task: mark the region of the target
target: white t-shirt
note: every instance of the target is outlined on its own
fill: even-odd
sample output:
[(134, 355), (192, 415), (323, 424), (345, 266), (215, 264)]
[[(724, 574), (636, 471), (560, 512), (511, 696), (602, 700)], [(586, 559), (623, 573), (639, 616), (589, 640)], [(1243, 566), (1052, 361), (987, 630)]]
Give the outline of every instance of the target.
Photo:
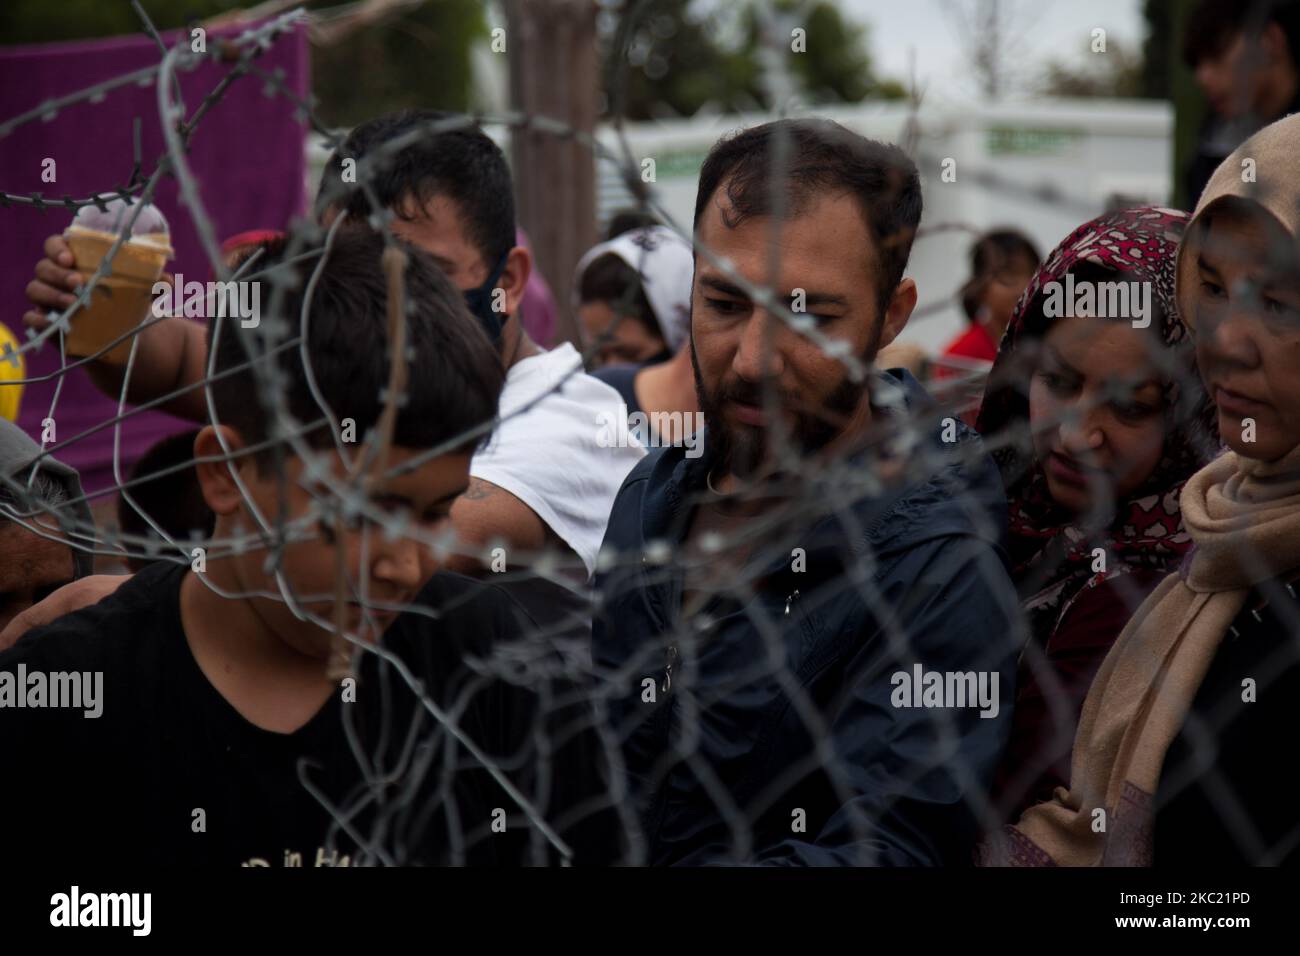
[[(626, 412), (616, 390), (582, 371), (581, 355), (568, 343), (518, 362), (509, 369), (499, 403), (499, 422), (489, 442), (471, 458), (470, 476), (493, 483), (519, 498), (582, 559), (591, 578), (616, 494), (626, 476), (647, 451), (627, 432)], [(623, 429), (621, 434), (611, 434), (610, 427)]]

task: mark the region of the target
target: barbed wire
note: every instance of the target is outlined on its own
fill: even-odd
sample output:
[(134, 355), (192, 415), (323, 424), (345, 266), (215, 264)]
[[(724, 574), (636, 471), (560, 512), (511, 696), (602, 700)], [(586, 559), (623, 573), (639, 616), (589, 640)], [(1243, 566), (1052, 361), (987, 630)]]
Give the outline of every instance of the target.
[[(698, 542), (698, 551), (655, 540), (633, 554), (602, 549), (597, 570), (644, 572), (652, 582), (703, 571), (726, 554), (754, 552), (731, 579), (704, 587), (705, 606), (727, 600), (743, 608), (760, 652), (721, 689), (697, 683), (686, 665), (670, 678), (678, 730), (655, 775), (684, 764), (729, 832), (728, 856), (744, 861), (765, 849), (755, 845), (755, 822), (813, 770), (823, 772), (863, 854), (854, 862), (877, 863), (871, 837), (892, 806), (867, 808), (854, 798), (851, 756), (836, 751), (832, 715), (790, 665), (785, 627), (751, 606), (762, 590), (762, 568), (797, 548), (818, 521), (830, 518), (859, 549), (844, 557), (838, 585), (878, 615), (882, 666), (924, 666), (897, 596), (881, 590), (881, 559), (853, 506), (957, 472), (971, 474), (997, 452), (1029, 442), (1028, 425), (964, 442), (937, 444), (930, 440), (962, 411), (949, 403), (902, 408), (866, 361), (780, 297), (781, 253), (777, 236), (771, 241), (767, 282), (757, 284), (673, 217), (654, 184), (643, 182), (623, 123), (625, 85), (610, 84), (610, 111), (617, 149), (553, 117), (511, 111), (472, 113), (425, 122), (357, 158), (355, 183), (330, 180), (316, 213), (358, 190), (370, 201), (369, 224), (384, 234), (388, 300), (386, 339), (391, 371), (378, 428), (366, 435), (356, 456), (343, 440), (338, 415), (313, 379), (307, 350), (313, 287), (328, 264), (332, 242), (346, 218), (293, 225), (281, 263), (314, 262), (299, 316), (285, 315), (284, 267), (255, 270), (256, 260), (231, 270), (186, 153), (192, 134), (230, 88), (242, 80), (261, 80), (265, 97), (286, 99), (334, 151), (345, 142), (287, 82), (282, 71), (266, 71), (254, 61), (308, 18), (298, 9), (246, 30), (203, 54), (166, 43), (135, 4), (162, 53), (157, 63), (52, 99), (0, 124), (0, 138), (82, 102), (94, 105), (125, 85), (155, 83), (166, 148), (145, 177), (137, 165), (127, 183), (80, 198), (0, 192), (0, 205), (67, 210), (134, 200), (119, 235), (70, 305), (19, 346), (20, 355), (58, 341), (59, 368), (11, 384), (57, 383), (46, 417), (56, 418), (66, 373), (89, 365), (130, 341), (115, 415), (69, 438), (42, 446), (25, 482), (0, 477), (19, 505), (0, 504), (0, 519), (92, 555), (159, 559), (187, 566), (200, 545), (210, 561), (262, 548), (277, 590), (231, 591), (198, 572), (202, 585), (226, 600), (271, 599), (333, 636), (332, 678), (355, 677), (366, 654), (381, 658), (434, 722), (428, 738), (462, 750), (497, 783), (542, 842), (566, 862), (574, 854), (537, 797), (518, 788), (504, 764), (461, 726), (465, 698), (452, 705), (434, 700), (407, 662), (384, 645), (375, 612), (395, 610), (437, 621), (446, 609), (373, 601), (364, 571), (355, 581), (347, 571), (343, 528), (358, 520), (363, 570), (376, 532), (408, 539), (442, 558), (455, 554), (487, 563), (492, 550), (462, 541), (449, 529), (431, 531), (378, 507), (371, 495), (376, 480), (404, 475), (533, 410), (584, 372), (576, 365), (546, 391), (493, 421), (393, 464), (393, 425), (408, 379), (402, 248), (391, 231), (395, 213), (378, 200), (372, 182), (400, 152), (450, 131), (495, 126), (578, 142), (599, 162), (615, 163), (641, 210), (654, 215), (781, 325), (768, 324), (763, 353), (770, 360), (778, 330), (789, 330), (830, 358), (892, 414), (862, 430), (850, 454), (813, 462), (779, 421), (772, 428), (775, 455), (785, 473), (798, 478), (787, 500), (749, 520), (742, 529)], [(89, 355), (69, 361), (64, 341), (165, 175), (175, 179), (214, 276), (220, 281), (266, 279), (272, 283), (271, 306), (252, 334), (215, 318), (203, 379), (138, 403), (127, 402), (142, 334), (172, 317), (149, 317)], [(670, 627), (609, 672), (585, 654), (569, 619), (532, 624), (524, 638), (464, 663), (481, 681), (502, 680), (539, 692), (544, 707), (561, 708), (549, 695), (560, 678), (584, 686), (589, 712), (569, 733), (595, 732), (612, 773), (606, 785), (628, 839), (626, 863), (649, 863), (651, 852), (629, 805), (629, 787), (622, 775), (624, 732), (612, 716), (639, 677), (658, 674), (667, 648), (696, 665), (709, 648), (713, 620), (676, 613)], [(218, 427), (221, 452), (130, 477), (122, 469), (122, 426), (133, 417), (201, 389), (211, 423), (220, 426), (212, 383), (248, 370), (271, 438), (236, 450)], [(729, 689), (766, 682), (775, 684), (809, 738), (809, 749), (740, 804), (700, 748), (703, 717)], [(363, 796), (338, 806), (302, 772), (301, 783), (325, 808), (365, 862), (400, 863), (390, 844), (399, 820), (425, 798), (428, 773), (412, 752), (386, 773), (345, 707), (344, 730), (365, 783)], [(224, 463), (256, 527), (225, 538), (175, 540), (131, 490), (201, 463)], [(87, 494), (51, 507), (29, 491), (41, 463), (111, 427), (113, 487), (154, 534), (106, 533), (75, 515)], [(942, 708), (928, 713), (936, 748), (897, 773), (897, 799), (938, 770), (948, 772), (982, 830), (996, 831), (1006, 812), (988, 791), (982, 772), (962, 750), (958, 714)], [(572, 580), (573, 555), (550, 545), (539, 550), (512, 549), (514, 570), (488, 576), (502, 586), (538, 578), (586, 601), (593, 616), (606, 612), (610, 594), (589, 594)], [(240, 476), (239, 461), (270, 450), (280, 476), (289, 457), (304, 463), (299, 484), (312, 499), (302, 516), (291, 518), (283, 480), (275, 512), (265, 514)], [(333, 593), (299, 594), (283, 568), (285, 548), (307, 541), (332, 549), (338, 563)], [(764, 16), (761, 60), (774, 116), (785, 116), (795, 88), (775, 19)], [(1092, 219), (1097, 206), (1051, 189), (1028, 190), (990, 170), (974, 170), (966, 181)], [(1018, 624), (1003, 636), (1003, 656), (1016, 659), (1019, 648), (1050, 699), (1068, 696), (1043, 648)], [(297, 349), (319, 417), (299, 422), (288, 408), (274, 362)], [(177, 74), (210, 62), (233, 64), (186, 119)], [(1131, 394), (1132, 387), (1113, 381), (1086, 402), (1036, 420), (1034, 431), (1049, 432)], [(784, 220), (789, 138), (777, 136), (769, 179), (773, 223)], [(435, 799), (450, 816), (451, 857), (462, 861), (474, 827), (459, 818), (446, 771)], [(972, 535), (994, 541), (1002, 534), (988, 510), (965, 494), (953, 494)], [(629, 5), (612, 62), (623, 65), (635, 26), (648, 4)], [(246, 360), (217, 371), (215, 350), (224, 333), (240, 340)], [(1156, 348), (1150, 362), (1170, 381), (1189, 374), (1171, 353)], [(542, 729), (533, 754), (545, 774), (556, 742)], [(981, 231), (954, 221), (921, 227), (917, 242), (946, 230)], [(1025, 386), (1010, 369), (987, 380), (988, 390)], [(628, 318), (635, 290), (628, 290), (607, 335)], [(355, 633), (344, 624), (348, 604), (362, 608), (363, 623)], [(1085, 541), (1106, 549), (1105, 527), (1085, 527)], [(951, 304), (947, 297), (913, 313), (918, 320)], [(694, 491), (680, 505), (685, 514), (709, 499)], [(586, 366), (602, 344), (592, 341), (580, 351)], [(376, 814), (366, 830), (355, 822), (367, 807)], [(1227, 819), (1233, 828), (1250, 824), (1239, 809)], [(759, 488), (737, 494), (741, 504), (758, 501)], [(326, 601), (333, 607), (329, 620), (310, 609)], [(1296, 633), (1300, 620), (1288, 605), (1286, 626)], [(976, 366), (953, 389), (984, 377)], [(348, 465), (343, 477), (329, 467), (334, 455)], [(940, 159), (921, 153), (916, 161), (936, 169)], [(332, 439), (324, 452), (315, 438), (327, 429)], [(1004, 590), (1009, 582), (989, 580), (984, 587)], [(779, 400), (765, 381), (764, 402)], [(1130, 612), (1146, 594), (1132, 593)]]

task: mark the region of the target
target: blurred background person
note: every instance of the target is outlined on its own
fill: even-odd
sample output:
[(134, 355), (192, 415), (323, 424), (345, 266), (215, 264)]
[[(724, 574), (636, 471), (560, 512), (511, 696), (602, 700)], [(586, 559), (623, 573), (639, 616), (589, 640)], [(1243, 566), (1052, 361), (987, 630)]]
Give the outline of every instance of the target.
[[(987, 372), (997, 356), (1000, 341), (1021, 295), (1040, 265), (1040, 255), (1032, 240), (1017, 230), (1002, 227), (979, 236), (970, 248), (970, 275), (959, 291), (958, 297), (968, 322), (967, 327), (945, 347), (939, 359), (921, 367), (929, 376), (921, 375), (914, 366), (910, 368), (920, 379), (941, 383), (935, 393), (962, 412), (961, 419), (973, 427)], [(908, 361), (907, 356), (889, 357), (897, 361)], [(904, 343), (895, 343), (894, 348), (906, 347)]]
[[(529, 274), (518, 310), (520, 320), (527, 335), (542, 348), (548, 349), (552, 347), (555, 333), (557, 308), (552, 289), (539, 269), (532, 269)], [(527, 233), (523, 228), (516, 226), (516, 245), (525, 249), (532, 249)]]
[[(619, 392), (629, 416), (642, 411), (648, 416), (654, 442), (676, 443), (691, 432), (690, 424), (699, 408), (690, 350), (690, 299), (694, 265), (690, 243), (669, 228), (657, 226), (637, 227), (590, 249), (579, 264), (574, 293), (587, 335), (604, 336), (613, 342), (622, 334), (624, 343), (641, 342), (641, 350), (659, 349), (646, 359), (626, 364), (608, 364), (595, 369), (592, 374)], [(657, 413), (681, 413), (682, 433), (660, 436), (654, 426), (657, 421), (670, 421)], [(615, 350), (626, 353), (630, 345), (614, 345)]]
[(984, 234), (970, 247), (971, 273), (959, 294), (963, 310), (970, 323), (969, 327), (945, 347), (943, 356), (992, 363), (997, 355), (999, 342), (1011, 320), (1016, 303), (1039, 267), (1041, 258), (1033, 242), (1022, 233), (1013, 229), (997, 229)]
[(690, 320), (690, 288), (693, 266), (690, 244), (666, 226), (651, 226), (632, 230), (591, 248), (579, 262), (576, 272), (574, 298), (584, 337), (593, 351), (589, 364), (596, 369), (614, 365), (645, 365), (668, 360), (688, 337)]
[(1300, 70), (1296, 67), (1300, 49), (1300, 3), (1295, 0), (1201, 0), (1190, 16), (1183, 39), (1183, 56), (1211, 110), (1204, 122), (1185, 173), (1188, 204), (1195, 204), (1211, 174), (1224, 158), (1257, 129), (1300, 109)]

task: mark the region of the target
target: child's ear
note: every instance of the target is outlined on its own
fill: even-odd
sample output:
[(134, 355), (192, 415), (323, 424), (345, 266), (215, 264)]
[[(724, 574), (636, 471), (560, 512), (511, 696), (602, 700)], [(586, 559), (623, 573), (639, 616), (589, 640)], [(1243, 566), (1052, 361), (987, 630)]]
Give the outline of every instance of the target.
[[(235, 458), (227, 456), (227, 447), (231, 456), (245, 447), (242, 437), (238, 431), (228, 426), (208, 426), (202, 428), (195, 438), (193, 451), (196, 464), (196, 471), (204, 500), (216, 515), (228, 515), (240, 509), (244, 502), (244, 497), (232, 473), (232, 469), (241, 470), (253, 465), (250, 457)], [(226, 448), (221, 444), (225, 438)]]

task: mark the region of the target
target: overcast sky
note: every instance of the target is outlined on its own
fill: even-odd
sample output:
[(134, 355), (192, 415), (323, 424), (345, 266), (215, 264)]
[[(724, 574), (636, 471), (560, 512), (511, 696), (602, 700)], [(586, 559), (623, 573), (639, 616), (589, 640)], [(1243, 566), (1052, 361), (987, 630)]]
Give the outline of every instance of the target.
[[(958, 101), (978, 98), (981, 90), (972, 77), (963, 38), (971, 35), (965, 25), (977, 19), (972, 15), (990, 0), (838, 0), (847, 17), (870, 26), (870, 51), (879, 74), (906, 83), (909, 72), (909, 51), (915, 51), (916, 74), (928, 100)], [(1000, 20), (1005, 26), (1006, 61), (1014, 73), (1009, 78), (1012, 91), (1024, 92), (1052, 61), (1077, 64), (1087, 58), (1092, 29), (1106, 28), (1108, 44), (1116, 41), (1131, 51), (1138, 51), (1146, 33), (1139, 0), (999, 0)]]

